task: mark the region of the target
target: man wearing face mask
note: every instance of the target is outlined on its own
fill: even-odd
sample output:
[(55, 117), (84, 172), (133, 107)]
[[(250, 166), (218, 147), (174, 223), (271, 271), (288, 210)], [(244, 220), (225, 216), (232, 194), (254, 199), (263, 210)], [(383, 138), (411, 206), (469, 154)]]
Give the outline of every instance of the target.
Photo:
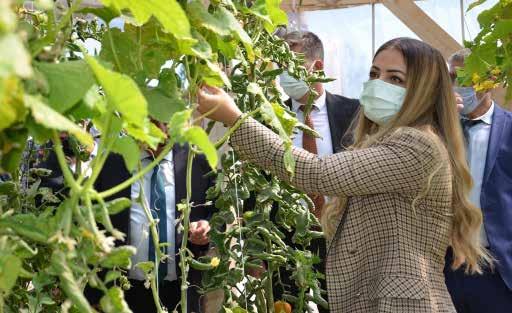
[[(309, 87), (304, 81), (296, 80), (285, 71), (280, 77), (280, 84), (284, 91), (290, 98), (286, 103), (297, 115), (298, 120), (316, 131), (322, 138), (316, 138), (306, 133), (298, 132), (293, 139), (293, 144), (310, 152), (323, 156), (344, 150), (350, 143), (350, 136), (344, 136), (348, 129), (359, 108), (359, 101), (330, 93), (325, 90), (322, 83), (314, 83), (311, 87), (317, 94), (313, 102), (309, 114), (305, 116), (304, 109), (310, 95)], [(294, 52), (303, 54), (305, 61), (304, 66), (310, 71), (324, 71), (324, 52), (323, 45), (318, 36), (313, 33), (306, 31), (299, 32), (295, 31), (285, 35), (284, 38)], [(313, 253), (319, 255), (321, 262), (316, 269), (325, 274), (325, 258), (326, 254), (325, 239), (313, 241), (309, 248)], [(310, 195), (316, 207), (314, 213), (318, 218), (325, 203), (324, 197), (319, 195)], [(281, 273), (284, 282), (290, 284), (292, 288), (296, 288), (293, 282), (285, 281), (293, 273)], [(287, 237), (287, 243), (293, 246), (291, 238), (293, 234)], [(281, 294), (278, 287), (276, 298), (280, 300)], [(321, 280), (323, 289), (326, 289), (325, 280)], [(329, 311), (319, 307), (320, 313)]]
[[(475, 92), (473, 87), (457, 87), (455, 89), (460, 107), (461, 121), (467, 146), (467, 158), (474, 184), (470, 194), (470, 199), (474, 205), (482, 209), (483, 217), (483, 226), (480, 234), (482, 243), (496, 260), (494, 270), (488, 269), (481, 275), (465, 275), (463, 268), (453, 272), (448, 264), (445, 269), (445, 277), (447, 285), (458, 313), (503, 313), (512, 311), (512, 161), (512, 113), (504, 110), (492, 100), (490, 92)], [(465, 58), (470, 54), (470, 50), (464, 49), (451, 56), (449, 60), (450, 72), (456, 85), (456, 68), (463, 67)], [(451, 251), (447, 252), (447, 261), (451, 260)]]

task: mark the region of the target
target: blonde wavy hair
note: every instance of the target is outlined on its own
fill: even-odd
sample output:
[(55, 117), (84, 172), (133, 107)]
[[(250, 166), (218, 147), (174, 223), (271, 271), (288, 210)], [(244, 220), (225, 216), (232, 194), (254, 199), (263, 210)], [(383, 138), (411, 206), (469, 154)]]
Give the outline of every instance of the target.
[[(446, 151), (450, 163), (453, 176), (452, 184), (453, 196), (453, 214), (451, 236), (451, 245), (453, 249), (454, 257), (452, 268), (459, 268), (464, 264), (467, 272), (480, 273), (484, 264), (492, 264), (492, 259), (480, 243), (480, 228), (482, 224), (482, 211), (469, 202), (468, 195), (472, 186), (472, 179), (467, 165), (465, 148), (451, 81), (445, 60), (438, 50), (425, 43), (418, 40), (407, 38), (396, 38), (386, 43), (380, 47), (375, 56), (386, 49), (397, 49), (404, 58), (407, 69), (407, 80), (406, 87), (407, 91), (402, 108), (389, 123), (380, 127), (365, 117), (361, 110), (358, 115), (351, 133), (353, 144), (348, 149), (359, 149), (367, 147), (402, 127), (412, 127), (423, 130), (432, 136), (440, 146), (440, 151)], [(329, 241), (334, 237), (341, 218), (347, 205), (347, 198), (332, 198), (326, 206), (322, 215), (321, 221), (325, 236)], [(427, 193), (423, 191), (414, 202)]]

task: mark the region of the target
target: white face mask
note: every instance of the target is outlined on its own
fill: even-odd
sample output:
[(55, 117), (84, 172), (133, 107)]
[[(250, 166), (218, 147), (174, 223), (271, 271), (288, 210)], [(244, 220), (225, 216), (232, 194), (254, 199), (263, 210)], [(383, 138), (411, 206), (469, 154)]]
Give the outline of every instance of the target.
[(385, 124), (401, 109), (406, 93), (406, 89), (402, 87), (391, 84), (378, 79), (370, 80), (364, 83), (363, 91), (360, 97), (360, 103), (363, 108), (365, 116), (372, 121), (379, 125)]
[(473, 87), (454, 87), (454, 91), (456, 92), (462, 97), (463, 101), (463, 107), (461, 111), (460, 112), (461, 115), (465, 116), (471, 113), (472, 112), (482, 103), (483, 99), (478, 100), (476, 93)]
[(298, 100), (308, 93), (309, 88), (306, 82), (293, 78), (286, 70), (279, 76), (280, 80), (280, 84), (284, 91), (289, 97), (293, 99)]

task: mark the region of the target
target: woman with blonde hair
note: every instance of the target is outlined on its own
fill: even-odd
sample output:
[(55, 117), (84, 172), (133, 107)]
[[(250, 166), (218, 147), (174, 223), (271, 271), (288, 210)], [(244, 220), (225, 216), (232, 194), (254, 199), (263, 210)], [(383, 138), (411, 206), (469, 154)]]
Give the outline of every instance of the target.
[[(471, 179), (466, 162), (464, 146), (451, 81), (445, 61), (439, 51), (418, 40), (406, 38), (397, 38), (386, 43), (378, 50), (374, 58), (368, 81), (364, 85), (360, 100), (362, 108), (354, 132), (354, 142), (350, 150), (321, 158), (298, 148), (292, 148), (297, 165), (291, 183), (308, 194), (314, 193), (337, 197), (337, 201), (325, 208), (323, 226), (330, 243), (327, 258), (326, 269), (330, 310), (334, 312), (361, 313), (384, 312), (456, 312), (445, 284), (443, 273), (446, 249), (452, 245), (455, 257), (453, 268), (464, 266), (468, 273), (481, 272), (481, 262), (489, 260), (479, 241), (479, 231), (482, 221), (481, 211), (468, 202)], [(282, 179), (291, 181), (282, 160), (285, 150), (282, 140), (271, 131), (251, 118), (246, 118), (232, 135), (231, 144), (240, 157), (274, 173)], [(198, 93), (200, 112), (215, 111), (208, 117), (231, 126), (244, 116), (231, 98), (222, 89), (206, 87)]]

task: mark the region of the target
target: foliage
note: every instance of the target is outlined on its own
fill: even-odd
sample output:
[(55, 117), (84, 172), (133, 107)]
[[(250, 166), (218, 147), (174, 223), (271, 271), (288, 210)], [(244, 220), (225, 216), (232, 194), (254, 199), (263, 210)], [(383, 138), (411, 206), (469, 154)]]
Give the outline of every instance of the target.
[[(512, 1), (506, 0), (499, 0), (493, 7), (480, 13), (478, 17), (478, 21), (481, 29), (480, 33), (470, 42), (466, 42), (465, 46), (471, 49), (472, 53), (465, 61), (465, 67), (459, 72), (459, 76), (463, 85), (473, 85), (477, 91), (484, 91), (492, 89), (502, 83), (507, 87), (506, 99), (512, 99)], [(469, 10), (487, 1), (484, 0), (475, 1), (475, 2), (469, 6)]]
[[(158, 300), (154, 269), (165, 256), (158, 248), (156, 261), (131, 264), (134, 247), (114, 245), (126, 236), (113, 226), (109, 216), (131, 207), (128, 199), (105, 200), (140, 179), (157, 164), (175, 143), (188, 143), (192, 147), (187, 166), (187, 202), (180, 204), (183, 239), (180, 251), (183, 289), (187, 287), (188, 267), (204, 270), (203, 291), (223, 288), (225, 297), (223, 312), (274, 312), (273, 286), (280, 283), (279, 268), (290, 268), (301, 293), (286, 296), (296, 312), (305, 312), (308, 300), (326, 306), (312, 264), (319, 260), (305, 250), (311, 240), (323, 235), (310, 229), (319, 223), (307, 208), (312, 205), (308, 197), (250, 164), (243, 163), (231, 152), (221, 156), (216, 186), (207, 193), (219, 210), (212, 219), (211, 241), (218, 247), (219, 257), (195, 259), (187, 247), (189, 223), (192, 161), (197, 153), (204, 153), (213, 169), (219, 161), (216, 149), (228, 138), (211, 143), (205, 130), (195, 125), (195, 93), (202, 83), (223, 86), (233, 93), (239, 108), (273, 128), (291, 148), (290, 136), (295, 126), (307, 130), (283, 104), (274, 81), (284, 69), (310, 83), (322, 79), (322, 73), (308, 74), (299, 57), (291, 53), (286, 43), (272, 34), (276, 27), (287, 22), (278, 0), (256, 0), (250, 6), (244, 1), (214, 0), (207, 8), (201, 1), (152, 0), (148, 1), (102, 0), (102, 8), (82, 8), (80, 0), (66, 2), (35, 1), (35, 7), (25, 8), (22, 1), (5, 0), (0, 3), (0, 46), (10, 48), (0, 50), (0, 171), (4, 179), (0, 183), (0, 312), (94, 312), (99, 309), (105, 312), (129, 312), (122, 291), (128, 288), (127, 270), (135, 265), (146, 273), (148, 285)], [(40, 185), (49, 172), (35, 167), (32, 145), (49, 142), (56, 156), (65, 181), (65, 188), (59, 197)], [(116, 187), (99, 193), (93, 187), (110, 152), (120, 153), (124, 158), (127, 168), (136, 172), (133, 177)], [(146, 169), (138, 166), (140, 148), (163, 146), (163, 152)], [(93, 125), (101, 132), (97, 155), (89, 165), (84, 164), (95, 142), (87, 130)], [(93, 308), (82, 293), (87, 286), (102, 292), (99, 308)], [(155, 246), (159, 247), (156, 223), (145, 206)], [(101, 51), (89, 52), (84, 48), (84, 41), (101, 42)], [(283, 231), (290, 231), (299, 249), (286, 246)], [(264, 265), (268, 268), (257, 278), (249, 275), (250, 270)], [(293, 172), (294, 164), (289, 149), (285, 157), (288, 171)], [(169, 129), (165, 134), (150, 119), (168, 123)], [(244, 203), (253, 195), (256, 204), (242, 214)], [(270, 218), (273, 204), (279, 207), (274, 224)], [(182, 294), (180, 311), (185, 312), (187, 297)], [(63, 138), (71, 148), (71, 155), (63, 149)], [(156, 300), (159, 312), (166, 310)], [(67, 163), (75, 162), (75, 171)]]

